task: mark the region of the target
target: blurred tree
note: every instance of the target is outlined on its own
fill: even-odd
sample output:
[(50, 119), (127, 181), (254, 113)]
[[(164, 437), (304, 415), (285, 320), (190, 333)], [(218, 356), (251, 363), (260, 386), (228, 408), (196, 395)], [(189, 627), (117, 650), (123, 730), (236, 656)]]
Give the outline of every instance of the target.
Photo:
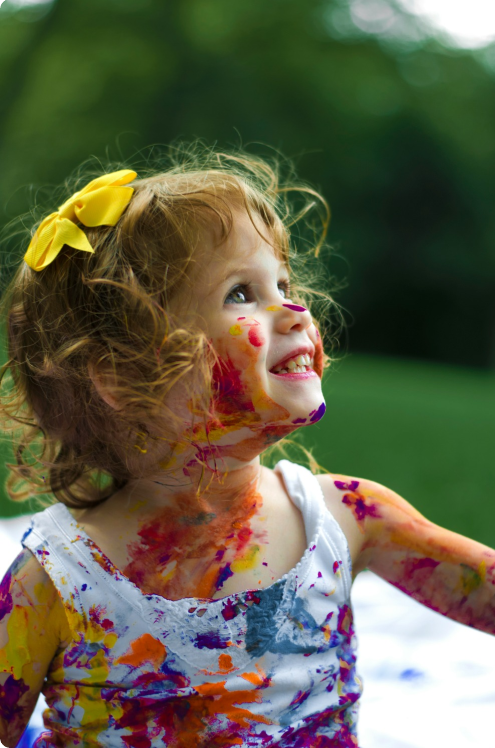
[(338, 298), (352, 316), (349, 334), (351, 350), (407, 356), (478, 367), (495, 367), (495, 217), (490, 201), (495, 185), (495, 82), (489, 54), (448, 49), (424, 34), (416, 21), (392, 2), (381, 4), (382, 14), (366, 14), (366, 4), (341, 0), (250, 0), (79, 0), (48, 2), (20, 9), (6, 1), (0, 13), (0, 224), (27, 209), (33, 202), (31, 184), (37, 189), (61, 181), (91, 154), (103, 160), (127, 158), (150, 144), (197, 136), (221, 145), (265, 143), (296, 159), (301, 177), (316, 184), (326, 195), (334, 212), (330, 240), (335, 247), (333, 274), (347, 278), (347, 287)]

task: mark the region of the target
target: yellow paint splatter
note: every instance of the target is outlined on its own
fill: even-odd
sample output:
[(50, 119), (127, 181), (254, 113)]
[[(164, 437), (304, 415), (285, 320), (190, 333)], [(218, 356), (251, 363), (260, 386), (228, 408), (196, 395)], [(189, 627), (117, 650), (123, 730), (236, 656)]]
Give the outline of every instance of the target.
[(38, 603), (42, 605), (47, 604), (49, 600), (51, 595), (49, 587), (41, 582), (34, 585), (34, 594)]
[(231, 335), (236, 336), (241, 335), (242, 333), (242, 329), (240, 325), (238, 324), (236, 324), (232, 326), (229, 331)]
[(275, 312), (282, 311), (282, 307), (275, 305), (273, 305), (266, 308), (266, 311), (270, 311)]
[(463, 595), (468, 595), (481, 586), (484, 580), (484, 576), (486, 575), (486, 566), (482, 561), (477, 571), (465, 564), (460, 564), (461, 571), (460, 588)]
[(256, 564), (257, 556), (260, 551), (260, 547), (257, 545), (252, 545), (249, 549), (246, 555), (241, 558), (235, 560), (231, 565), (231, 570), (236, 573), (242, 572), (253, 568)]

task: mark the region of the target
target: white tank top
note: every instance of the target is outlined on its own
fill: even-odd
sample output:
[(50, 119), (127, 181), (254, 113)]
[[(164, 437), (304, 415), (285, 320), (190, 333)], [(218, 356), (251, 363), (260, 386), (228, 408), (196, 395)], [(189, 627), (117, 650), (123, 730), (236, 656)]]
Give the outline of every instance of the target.
[(283, 459), (275, 467), (282, 475), (290, 498), (303, 514), (308, 547), (297, 565), (266, 589), (248, 590), (219, 599), (186, 598), (175, 601), (144, 593), (122, 574), (78, 525), (65, 505), (58, 503), (35, 515), (22, 541), (51, 577), (63, 601), (73, 636), (70, 646), (58, 652), (51, 664), (43, 690), (48, 706), (43, 716), (46, 730), (34, 744), (40, 748), (51, 746), (102, 746), (116, 748), (259, 746), (301, 748), (318, 745), (322, 748), (356, 748), (357, 703), (363, 687), (355, 671), (356, 645), (350, 601), (351, 561), (345, 536), (325, 504), (318, 480), (305, 468)]

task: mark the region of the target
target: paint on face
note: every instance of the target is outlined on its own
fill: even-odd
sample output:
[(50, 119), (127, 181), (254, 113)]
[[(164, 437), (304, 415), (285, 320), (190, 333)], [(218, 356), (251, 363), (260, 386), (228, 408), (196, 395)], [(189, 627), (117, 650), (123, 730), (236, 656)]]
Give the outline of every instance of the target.
[(283, 310), (283, 307), (275, 305), (271, 305), (266, 308), (266, 311), (273, 312), (278, 312)]
[(260, 331), (255, 328), (250, 328), (248, 335), (249, 342), (254, 346), (258, 348), (264, 345), (265, 341)]
[(310, 415), (310, 421), (311, 423), (315, 423), (322, 419), (326, 411), (326, 406), (324, 402), (319, 406), (320, 407), (316, 410), (311, 412)]
[(283, 304), (282, 306), (296, 312), (304, 312), (308, 310), (304, 307), (299, 305), (293, 304)]

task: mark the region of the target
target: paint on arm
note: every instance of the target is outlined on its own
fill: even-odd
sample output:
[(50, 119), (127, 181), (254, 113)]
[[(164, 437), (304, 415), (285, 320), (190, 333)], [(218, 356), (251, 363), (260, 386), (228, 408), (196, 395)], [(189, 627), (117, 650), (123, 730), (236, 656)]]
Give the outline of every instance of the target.
[(366, 567), (424, 605), (463, 624), (495, 635), (495, 551), (475, 541), (441, 527), (429, 521), (396, 493), (375, 482), (334, 475), (335, 486), (342, 494), (342, 502), (351, 512), (364, 540), (361, 553), (366, 557)]
[(68, 642), (70, 635), (64, 608), (56, 590), (47, 574), (28, 550), (23, 550), (9, 569), (0, 585), (0, 739), (5, 746), (17, 745), (35, 706), (51, 661), (62, 644)]

